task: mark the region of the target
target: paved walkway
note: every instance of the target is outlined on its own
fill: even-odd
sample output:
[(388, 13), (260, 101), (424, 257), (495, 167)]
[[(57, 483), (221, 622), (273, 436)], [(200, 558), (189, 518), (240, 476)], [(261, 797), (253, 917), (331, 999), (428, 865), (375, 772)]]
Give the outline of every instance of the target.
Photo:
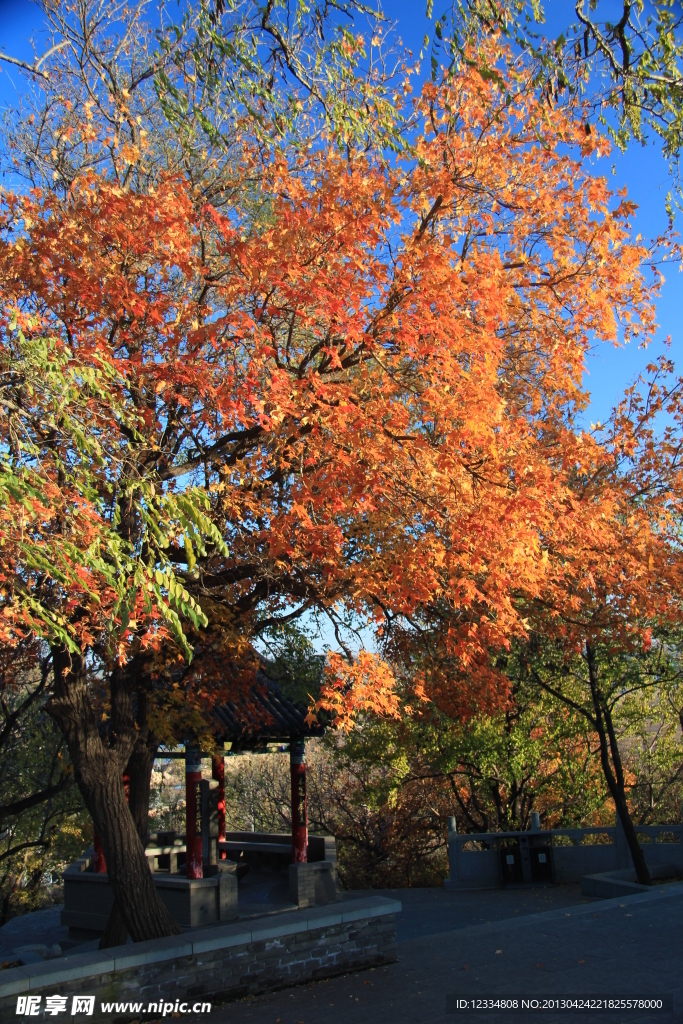
[[(488, 1022), (560, 1021), (655, 1022), (683, 1024), (683, 885), (672, 885), (619, 900), (585, 901), (576, 886), (461, 892), (438, 889), (383, 890), (382, 894), (399, 898), (404, 908), (397, 921), (400, 960), (395, 964), (213, 1008), (209, 1024), (370, 1024), (403, 1024), (407, 1022)], [(589, 996), (674, 996), (675, 1013), (671, 1014), (583, 1012), (526, 1014), (495, 1011), (488, 1014), (446, 1012), (447, 998), (476, 994), (489, 998), (496, 995)], [(0, 956), (18, 948), (39, 947), (41, 958), (50, 953), (44, 948), (62, 938), (58, 907), (12, 920), (0, 930)]]
[(61, 942), (67, 943), (67, 926), (61, 926), (60, 917), (62, 905), (49, 908), (13, 918), (0, 928), (0, 961), (11, 959), (13, 953), (29, 950), (39, 950), (43, 954), (58, 955)]
[[(397, 919), (397, 938), (399, 942), (481, 924), (524, 916), (553, 909), (592, 902), (581, 895), (580, 885), (523, 886), (510, 888), (472, 891), (458, 891), (442, 888), (377, 890), (378, 895), (394, 898), (401, 902), (403, 910)], [(349, 891), (344, 894), (346, 898), (367, 896), (365, 891)]]
[[(211, 1024), (388, 1024), (496, 1021), (590, 1022), (683, 1022), (683, 885), (675, 885), (621, 899), (586, 903), (574, 887), (471, 893), (424, 890), (392, 891), (406, 905), (398, 923), (399, 960), (396, 964), (216, 1007), (211, 1015)], [(491, 998), (497, 995), (558, 996), (673, 996), (674, 1013), (622, 1012), (514, 1013), (499, 1010), (489, 1013), (446, 1013), (447, 997), (475, 995)]]

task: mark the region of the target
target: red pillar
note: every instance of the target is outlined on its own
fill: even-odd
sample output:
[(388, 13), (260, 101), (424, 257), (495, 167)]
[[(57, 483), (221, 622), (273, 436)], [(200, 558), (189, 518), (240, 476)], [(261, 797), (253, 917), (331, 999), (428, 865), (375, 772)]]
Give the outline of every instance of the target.
[(99, 835), (94, 827), (94, 858), (93, 869), (95, 873), (107, 873), (106, 863), (104, 853)]
[[(226, 834), (225, 823), (225, 772), (224, 755), (221, 753), (212, 757), (212, 778), (219, 782), (218, 791), (217, 815), (218, 819), (218, 842), (225, 841)], [(226, 859), (227, 854), (224, 851), (219, 854), (219, 859)]]
[(186, 769), (186, 875), (188, 879), (201, 879), (203, 875), (202, 849), (201, 808), (201, 754), (199, 750), (186, 747), (185, 755)]
[(290, 740), (290, 760), (292, 799), (292, 859), (294, 863), (301, 862), (307, 862), (307, 805), (306, 782), (305, 740)]

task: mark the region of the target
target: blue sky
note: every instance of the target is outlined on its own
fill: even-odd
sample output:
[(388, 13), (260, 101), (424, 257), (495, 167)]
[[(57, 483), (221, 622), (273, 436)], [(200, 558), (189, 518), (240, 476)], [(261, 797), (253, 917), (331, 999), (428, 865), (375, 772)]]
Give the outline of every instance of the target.
[[(629, 383), (646, 364), (664, 350), (663, 339), (670, 334), (672, 343), (669, 352), (683, 373), (682, 331), (683, 319), (683, 279), (676, 266), (670, 266), (657, 304), (659, 328), (657, 337), (646, 352), (632, 344), (619, 349), (604, 345), (598, 346), (589, 358), (587, 386), (591, 394), (591, 403), (586, 418), (586, 427), (591, 421), (604, 420)], [(616, 151), (608, 158), (596, 163), (595, 173), (607, 176), (615, 188), (627, 187), (629, 196), (639, 206), (633, 228), (647, 239), (660, 235), (668, 224), (663, 202), (671, 185), (668, 166), (656, 142), (646, 147), (632, 146), (624, 155)], [(32, 35), (39, 41), (42, 15), (37, 5), (29, 0), (0, 0), (0, 50), (18, 58), (30, 60), (32, 55), (30, 40)], [(425, 34), (434, 27), (425, 17), (425, 0), (385, 0), (383, 6), (386, 16), (396, 24), (396, 33), (417, 57)], [(0, 110), (16, 101), (17, 91), (26, 88), (26, 79), (19, 70), (0, 61)], [(555, 35), (572, 22), (573, 4), (568, 0), (553, 0), (545, 6), (553, 13), (547, 31)], [(601, 11), (615, 5), (616, 0), (602, 0)], [(428, 74), (429, 53), (425, 53), (423, 71)], [(434, 9), (438, 16), (442, 9), (439, 0), (435, 0)], [(683, 214), (678, 228), (683, 231)]]

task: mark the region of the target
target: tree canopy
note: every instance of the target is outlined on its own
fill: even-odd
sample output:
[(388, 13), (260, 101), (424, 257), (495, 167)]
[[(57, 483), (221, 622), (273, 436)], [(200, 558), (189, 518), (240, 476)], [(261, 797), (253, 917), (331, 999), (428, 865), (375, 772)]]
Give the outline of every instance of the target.
[[(600, 0), (575, 0), (566, 6), (567, 23), (557, 35), (546, 33), (544, 5), (538, 0), (453, 0), (449, 11), (439, 11), (432, 43), (432, 71), (435, 76), (443, 59), (451, 60), (461, 53), (468, 38), (498, 30), (537, 62), (536, 84), (549, 106), (559, 101), (564, 92), (579, 94), (587, 100), (587, 113), (592, 114), (622, 150), (629, 144), (657, 140), (670, 163), (675, 187), (667, 198), (667, 208), (671, 216), (681, 197), (680, 163), (683, 117), (683, 16), (675, 0), (621, 0), (616, 5)], [(427, 14), (431, 18), (434, 8), (433, 0), (427, 0)], [(552, 9), (553, 20), (558, 10)]]
[[(670, 615), (679, 583), (676, 550), (678, 466), (676, 430), (655, 444), (650, 424), (659, 407), (677, 414), (679, 385), (654, 386), (641, 415), (637, 388), (604, 437), (579, 432), (576, 414), (586, 407), (585, 357), (591, 343), (652, 337), (657, 276), (629, 226), (632, 204), (593, 172), (610, 144), (587, 128), (580, 100), (554, 107), (538, 92), (536, 58), (520, 60), (494, 33), (467, 42), (442, 80), (427, 83), (413, 102), (407, 78), (389, 108), (369, 102), (354, 71), (354, 45), (343, 33), (331, 59), (348, 61), (334, 73), (365, 108), (352, 134), (352, 106), (330, 107), (331, 98), (277, 40), (268, 4), (261, 27), (275, 48), (252, 53), (229, 41), (255, 6), (230, 8), (227, 28), (203, 5), (172, 37), (160, 29), (158, 59), (136, 53), (138, 7), (127, 9), (122, 37), (80, 35), (55, 51), (46, 125), (11, 124), (5, 138), (32, 190), (0, 194), (0, 452), (3, 459), (0, 602), (3, 641), (10, 646), (42, 636), (51, 647), (54, 686), (50, 709), (63, 730), (82, 794), (101, 836), (122, 921), (136, 940), (173, 928), (149, 878), (139, 833), (124, 799), (120, 775), (142, 742), (147, 766), (159, 741), (171, 733), (196, 738), (226, 680), (226, 668), (248, 660), (253, 639), (315, 608), (336, 629), (344, 613), (370, 625), (385, 638), (384, 654), (330, 655), (317, 702), (342, 727), (365, 710), (396, 717), (405, 709), (395, 673), (408, 672), (414, 698), (460, 719), (505, 706), (510, 686), (498, 654), (542, 622), (572, 656), (614, 634), (622, 645), (647, 641), (647, 620)], [(261, 88), (264, 69), (284, 62), (289, 77), (277, 95)], [(298, 122), (298, 88), (312, 107)], [(212, 102), (227, 128), (205, 120)], [(222, 90), (237, 81), (234, 103), (225, 105)], [(316, 52), (310, 24), (301, 53)], [(286, 130), (280, 119), (295, 97)]]

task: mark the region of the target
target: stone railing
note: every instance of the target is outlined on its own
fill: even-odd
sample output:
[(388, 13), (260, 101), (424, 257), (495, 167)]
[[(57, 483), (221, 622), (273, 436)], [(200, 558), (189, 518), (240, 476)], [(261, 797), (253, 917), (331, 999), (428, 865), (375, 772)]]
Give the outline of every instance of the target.
[[(525, 831), (457, 834), (451, 818), (448, 832), (449, 875), (444, 884), (450, 888), (495, 888), (506, 884), (539, 882), (578, 883), (584, 876), (614, 871), (626, 871), (634, 867), (621, 825), (583, 828), (542, 830), (538, 827)], [(649, 870), (660, 876), (669, 872), (673, 875), (683, 874), (683, 824), (637, 826), (636, 830)]]

